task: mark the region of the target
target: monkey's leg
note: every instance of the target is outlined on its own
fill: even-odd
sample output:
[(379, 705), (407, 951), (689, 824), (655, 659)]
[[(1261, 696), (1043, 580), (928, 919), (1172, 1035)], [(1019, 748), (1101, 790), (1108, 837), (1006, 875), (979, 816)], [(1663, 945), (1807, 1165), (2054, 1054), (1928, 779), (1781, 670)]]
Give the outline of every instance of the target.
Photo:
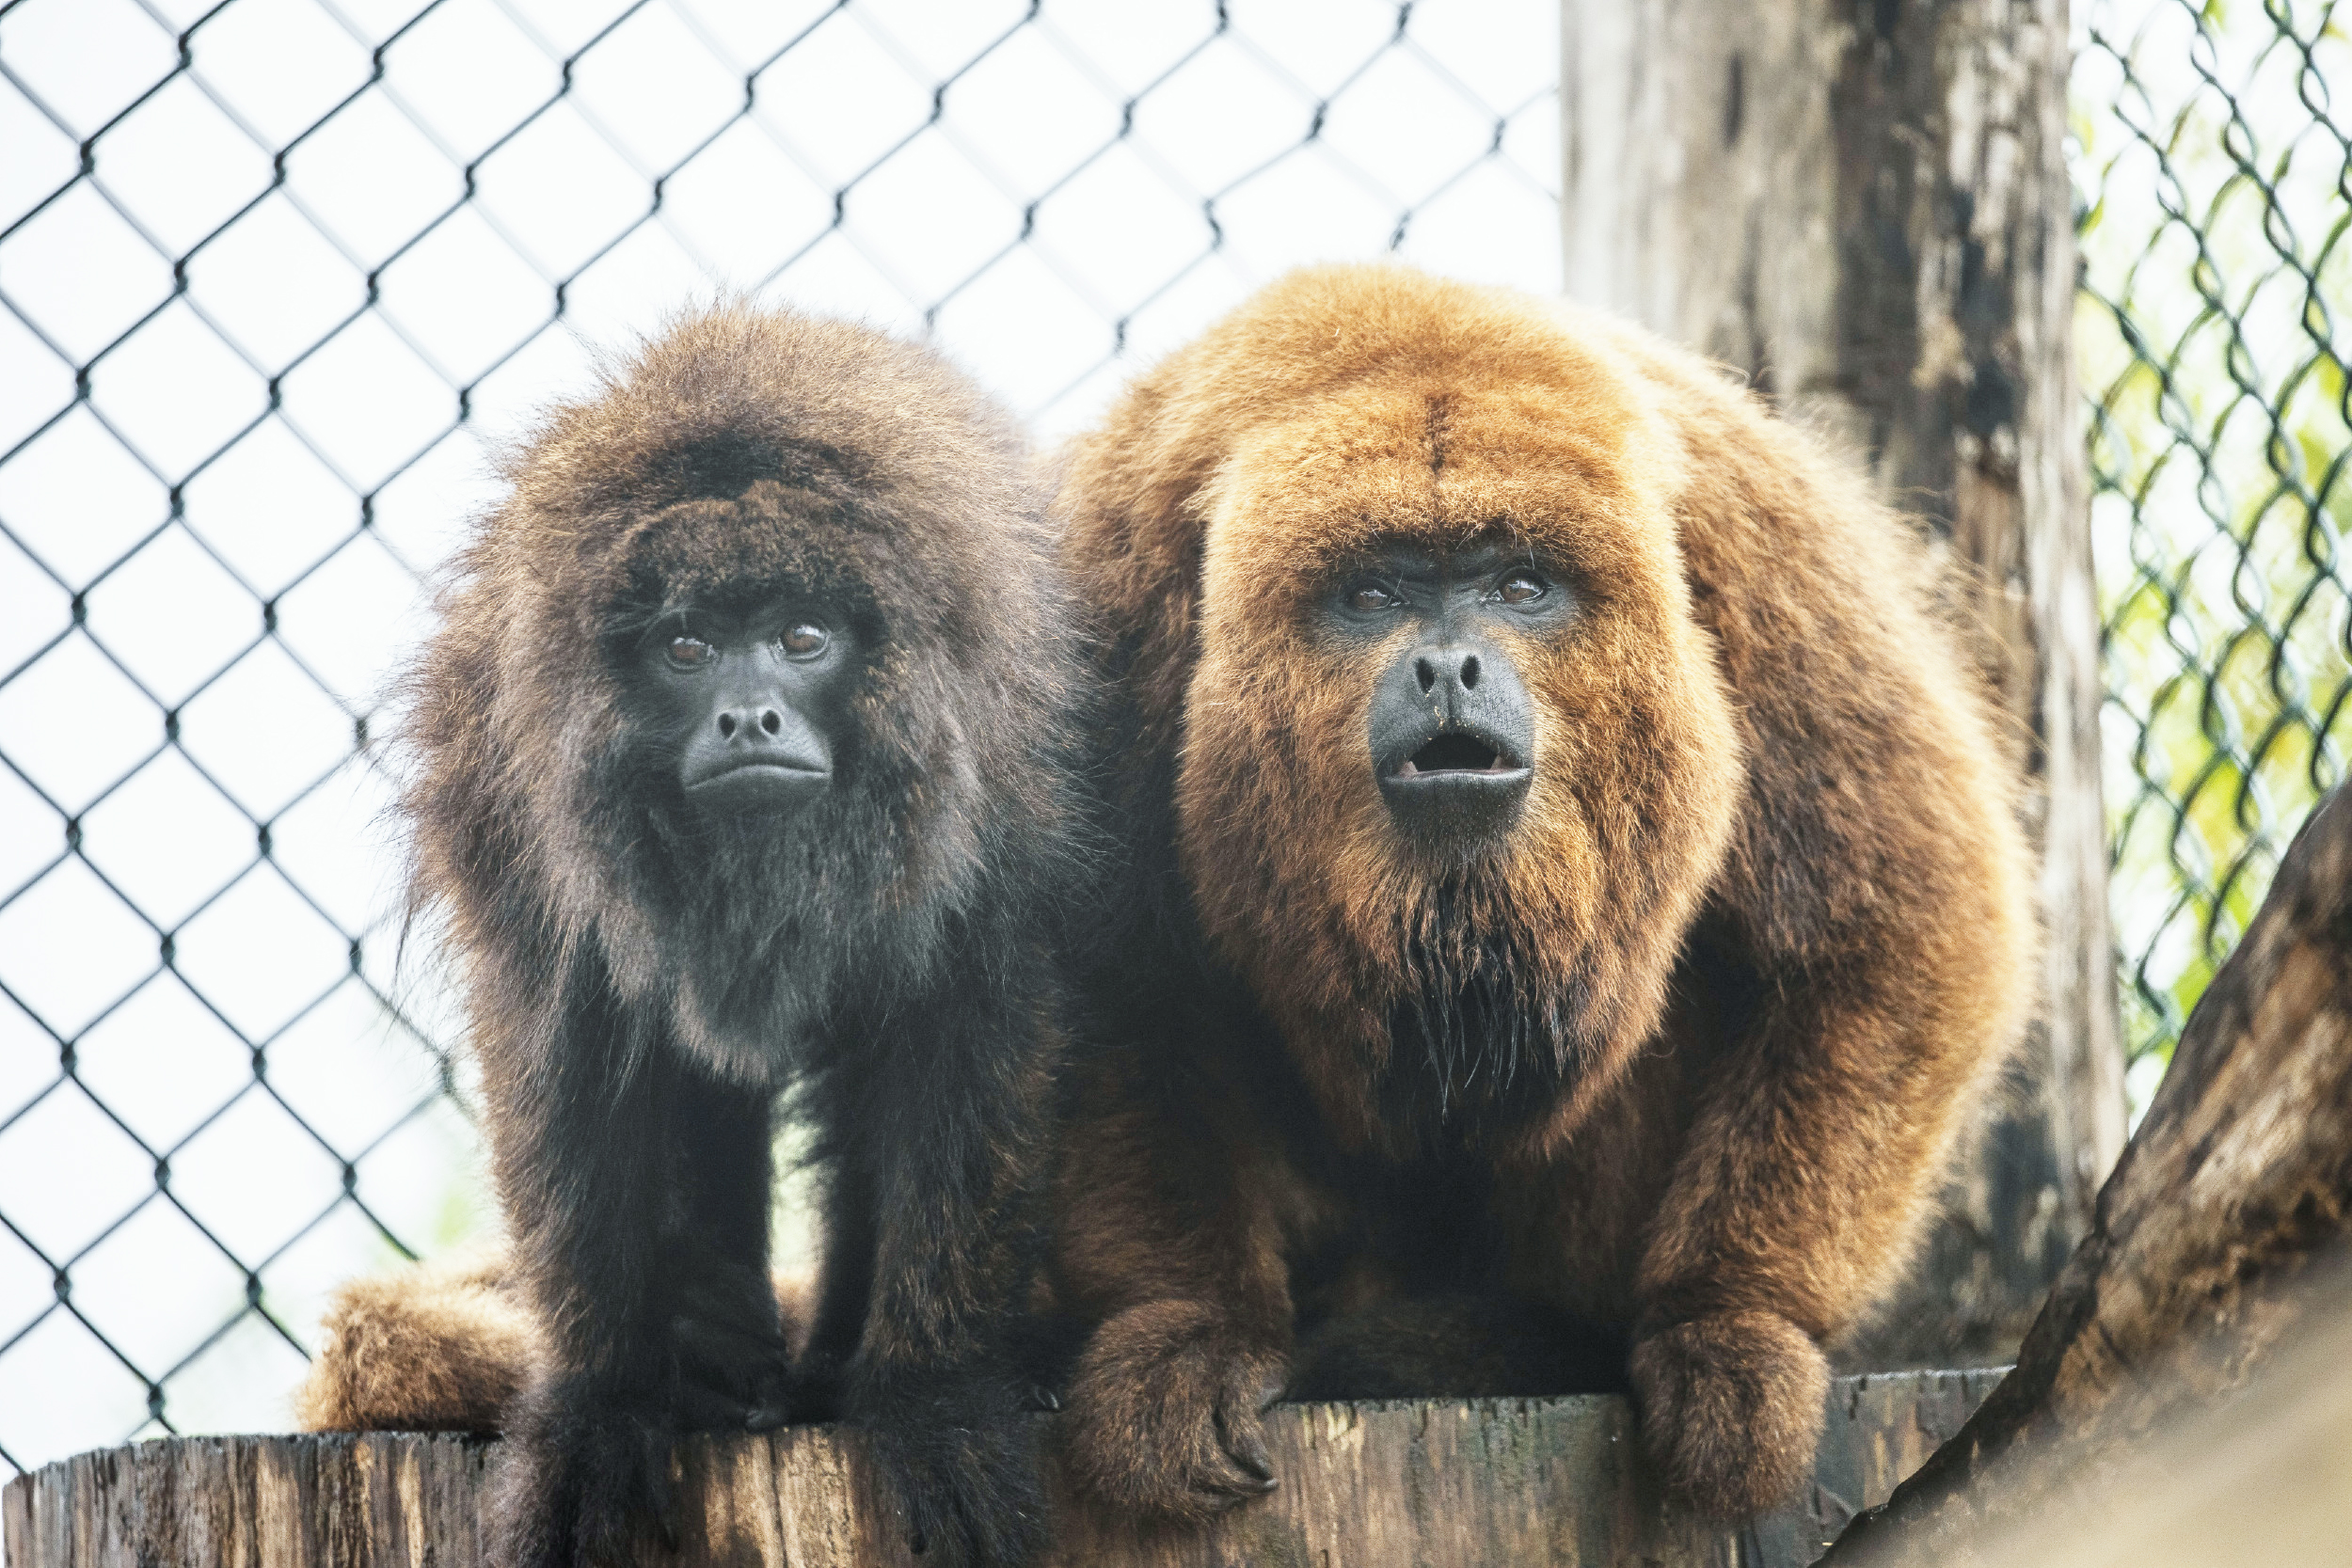
[(685, 1124), (685, 1069), (653, 1028), (626, 1013), (584, 958), (539, 1009), (484, 1031), (484, 1063), (499, 1180), (513, 1235), (516, 1261), (544, 1331), (548, 1357), (512, 1409), (495, 1497), (494, 1559), (503, 1568), (563, 1568), (622, 1558), (652, 1529), (670, 1534), (669, 1449), (682, 1426), (674, 1324), (685, 1297), (668, 1269), (675, 1250), (665, 1222), (681, 1207), (680, 1148), (717, 1131)]
[(774, 1282), (769, 1271), (771, 1199), (773, 1180), (773, 1097), (764, 1090), (716, 1082), (687, 1066), (680, 1071), (675, 1122), (685, 1139), (677, 1151), (684, 1197), (665, 1266), (675, 1285), (675, 1310), (670, 1325), (680, 1378), (679, 1416), (691, 1427), (714, 1430), (767, 1430), (803, 1414), (792, 1398), (793, 1368)]
[(1200, 1519), (1269, 1492), (1276, 1484), (1263, 1439), (1261, 1413), (1278, 1395), (1286, 1374), (1294, 1315), (1287, 1262), (1271, 1198), (1284, 1176), (1250, 1151), (1279, 1143), (1250, 1132), (1257, 1110), (1232, 1088), (1239, 1075), (1153, 1070), (1176, 1057), (1161, 1041), (1150, 1040), (1100, 1060), (1084, 1085), (1081, 1109), (1068, 1138), (1055, 1211), (1056, 1280), (1066, 1305), (1100, 1320), (1072, 1378), (1063, 1437), (1072, 1472), (1088, 1491), (1122, 1511), (1161, 1517)]
[(843, 1133), (819, 1348), (837, 1354), (859, 1287), (858, 1257), (832, 1250), (856, 1246), (869, 1268), (862, 1337), (845, 1380), (848, 1415), (872, 1432), (877, 1450), (898, 1482), (915, 1542), (952, 1563), (1014, 1564), (1031, 1559), (1043, 1543), (1044, 1509), (1037, 1426), (1010, 1334), (1034, 1272), (1054, 1037), (1039, 999), (1050, 995), (1042, 972), (1023, 974), (1017, 959), (961, 977), (965, 983), (907, 1012), (936, 1026), (873, 1039), (864, 1056), (874, 1076), (853, 1101), (867, 1107)]

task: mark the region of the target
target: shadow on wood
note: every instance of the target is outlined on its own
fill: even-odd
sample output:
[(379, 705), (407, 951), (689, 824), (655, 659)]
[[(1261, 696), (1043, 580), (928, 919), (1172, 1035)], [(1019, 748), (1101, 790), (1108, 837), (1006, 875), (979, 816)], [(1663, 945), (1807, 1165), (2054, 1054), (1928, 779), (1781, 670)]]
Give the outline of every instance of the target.
[[(1802, 1568), (1857, 1510), (1876, 1503), (1966, 1419), (2000, 1374), (1953, 1371), (1838, 1380), (1814, 1483), (1793, 1506), (1732, 1534), (1666, 1512), (1643, 1470), (1630, 1409), (1617, 1398), (1295, 1405), (1269, 1413), (1267, 1438), (1282, 1485), (1277, 1494), (1203, 1529), (1142, 1530), (1060, 1506), (1053, 1564), (1175, 1568), (1251, 1563), (1562, 1564), (1579, 1568)], [(7, 1487), (4, 1514), (10, 1568), (469, 1568), (483, 1560), (480, 1504), (496, 1445), (447, 1435), (171, 1438), (77, 1457), (20, 1477)], [(877, 1496), (860, 1443), (829, 1428), (795, 1428), (764, 1436), (694, 1440), (684, 1447), (687, 1548), (663, 1568), (914, 1568)]]

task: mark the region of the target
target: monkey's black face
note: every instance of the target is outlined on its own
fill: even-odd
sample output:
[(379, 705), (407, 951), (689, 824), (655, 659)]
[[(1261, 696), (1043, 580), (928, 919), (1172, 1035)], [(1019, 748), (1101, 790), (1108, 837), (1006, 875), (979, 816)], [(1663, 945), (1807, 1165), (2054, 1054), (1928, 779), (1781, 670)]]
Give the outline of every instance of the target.
[(849, 700), (860, 662), (850, 618), (832, 606), (795, 597), (761, 601), (740, 610), (695, 610), (660, 618), (637, 652), (637, 685), (645, 716), (688, 802), (713, 816), (771, 816), (803, 809), (830, 789), (849, 720)]
[(1409, 836), (1437, 847), (1470, 847), (1507, 832), (1522, 809), (1535, 767), (1533, 706), (1508, 646), (1513, 640), (1550, 635), (1572, 615), (1569, 593), (1523, 551), (1494, 544), (1444, 553), (1400, 543), (1336, 579), (1320, 610), (1329, 631), (1394, 651), (1375, 684), (1366, 719), (1372, 768), (1392, 816)]

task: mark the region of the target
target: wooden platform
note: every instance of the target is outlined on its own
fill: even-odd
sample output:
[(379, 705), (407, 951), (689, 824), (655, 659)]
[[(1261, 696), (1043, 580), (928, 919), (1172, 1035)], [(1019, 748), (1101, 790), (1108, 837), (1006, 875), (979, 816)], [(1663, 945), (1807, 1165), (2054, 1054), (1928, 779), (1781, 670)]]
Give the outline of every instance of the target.
[[(2000, 1377), (1999, 1371), (1890, 1374), (1836, 1381), (1815, 1482), (1791, 1508), (1731, 1534), (1661, 1509), (1641, 1464), (1629, 1408), (1614, 1397), (1278, 1406), (1267, 1420), (1279, 1491), (1204, 1530), (1146, 1532), (1061, 1507), (1054, 1564), (1185, 1568), (1243, 1564), (1534, 1568), (1797, 1568), (1811, 1561), (1853, 1511), (1878, 1501), (1963, 1420)], [(162, 1440), (76, 1457), (19, 1477), (4, 1493), (8, 1568), (470, 1568), (483, 1560), (479, 1506), (496, 1445), (443, 1435), (197, 1437)], [(876, 1507), (865, 1457), (854, 1436), (828, 1428), (796, 1428), (763, 1436), (693, 1440), (683, 1452), (690, 1522), (686, 1549), (663, 1568), (914, 1568), (899, 1533)]]

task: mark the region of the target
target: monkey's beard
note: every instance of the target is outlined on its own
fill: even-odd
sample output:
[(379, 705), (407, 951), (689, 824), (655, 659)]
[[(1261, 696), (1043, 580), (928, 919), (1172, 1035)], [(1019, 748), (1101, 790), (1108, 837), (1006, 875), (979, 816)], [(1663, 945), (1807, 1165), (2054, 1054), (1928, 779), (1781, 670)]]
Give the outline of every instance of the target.
[(1387, 1053), (1375, 1080), (1376, 1107), (1386, 1139), (1399, 1154), (1486, 1147), (1551, 1114), (1592, 1054), (1590, 983), (1576, 970), (1564, 974), (1510, 912), (1505, 893), (1472, 871), (1439, 880), (1401, 915), (1388, 971)]
[(789, 818), (706, 818), (683, 809), (651, 811), (634, 860), (635, 884), (650, 916), (676, 1044), (728, 1080), (774, 1088), (823, 1069), (855, 1003), (887, 1005), (890, 991), (920, 979), (939, 959), (956, 889), (922, 883), (907, 849), (913, 828), (854, 791), (839, 791)]

